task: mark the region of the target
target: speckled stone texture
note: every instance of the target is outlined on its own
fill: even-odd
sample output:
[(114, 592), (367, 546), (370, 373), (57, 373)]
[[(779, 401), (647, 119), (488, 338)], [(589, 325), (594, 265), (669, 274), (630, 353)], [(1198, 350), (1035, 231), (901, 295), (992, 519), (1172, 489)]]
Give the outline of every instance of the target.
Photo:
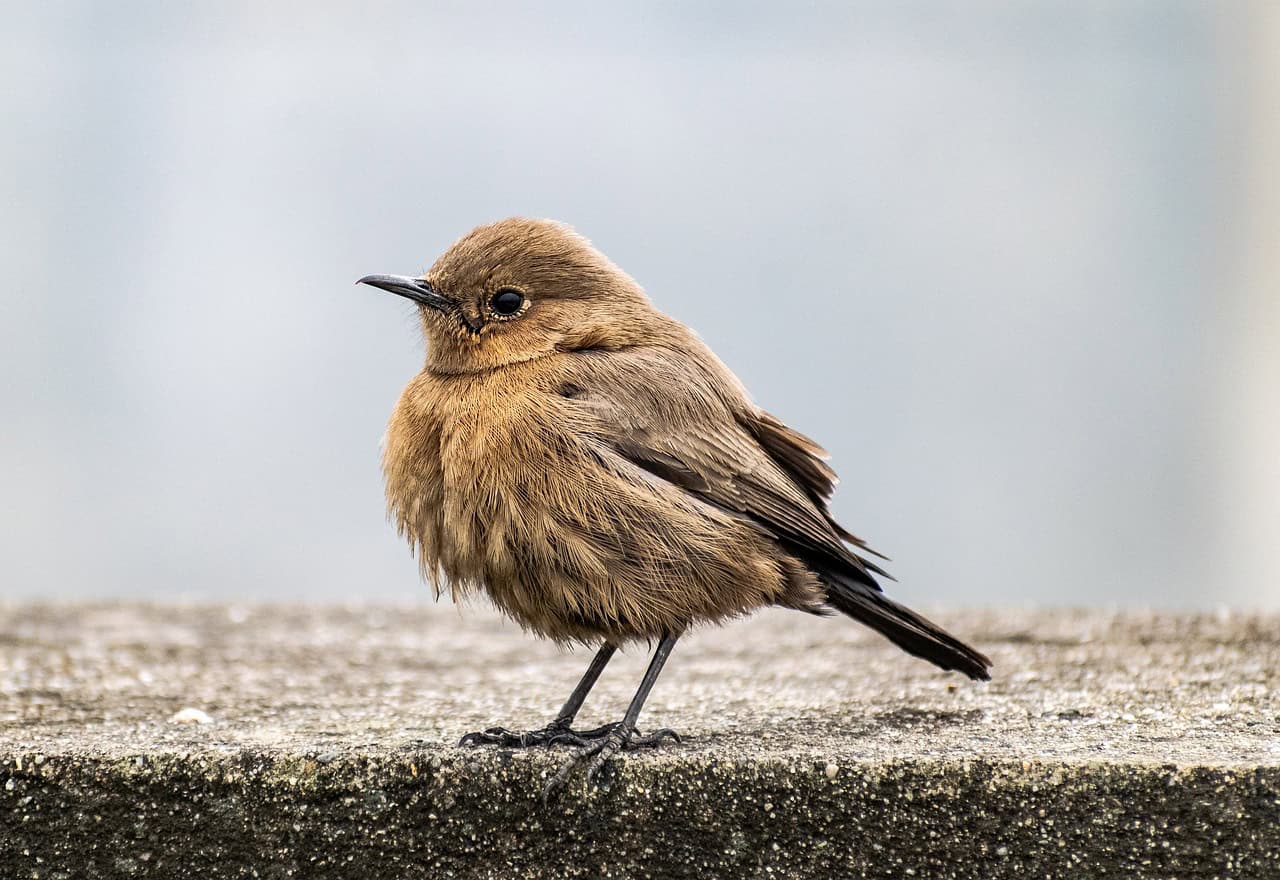
[[(641, 727), (673, 726), (686, 741), (615, 760), (602, 786), (576, 783), (548, 806), (539, 801), (540, 787), (566, 754), (562, 749), (526, 753), (454, 747), (460, 734), (489, 725), (539, 727), (554, 714), (590, 657), (536, 642), (482, 609), (113, 605), (0, 605), (0, 878), (187, 877), (412, 878), (1015, 877), (1280, 878), (1280, 619), (1275, 616), (1082, 611), (934, 611), (939, 621), (992, 654), (995, 681), (980, 685), (937, 672), (849, 622), (774, 611), (721, 630), (698, 631), (679, 644), (641, 719)], [(579, 720), (589, 726), (619, 717), (644, 667), (644, 652), (633, 648), (609, 667)]]

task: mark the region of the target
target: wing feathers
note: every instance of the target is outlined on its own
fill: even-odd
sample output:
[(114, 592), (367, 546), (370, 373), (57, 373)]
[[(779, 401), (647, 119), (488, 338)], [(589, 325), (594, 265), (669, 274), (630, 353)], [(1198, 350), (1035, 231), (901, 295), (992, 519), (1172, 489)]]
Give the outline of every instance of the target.
[[(836, 483), (835, 473), (825, 462), (826, 453), (819, 445), (743, 399), (727, 398), (707, 364), (702, 371), (688, 369), (689, 361), (671, 362), (663, 351), (651, 349), (614, 354), (607, 366), (593, 359), (592, 364), (618, 370), (614, 374), (576, 383), (588, 389), (582, 404), (599, 412), (597, 436), (633, 464), (716, 507), (740, 515), (802, 557), (817, 557), (870, 587), (879, 588), (871, 573), (887, 576), (883, 569), (850, 548), (849, 544), (873, 554), (863, 541), (840, 527), (831, 516), (826, 504)], [(653, 377), (678, 369), (688, 371), (654, 384)]]

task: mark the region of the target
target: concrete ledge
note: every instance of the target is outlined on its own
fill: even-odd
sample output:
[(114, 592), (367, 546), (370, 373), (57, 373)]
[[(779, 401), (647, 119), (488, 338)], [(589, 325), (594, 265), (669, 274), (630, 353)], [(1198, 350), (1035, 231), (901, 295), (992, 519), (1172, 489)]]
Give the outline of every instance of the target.
[[(537, 794), (561, 754), (460, 750), (451, 745), (462, 732), (494, 723), (536, 727), (553, 713), (588, 658), (562, 655), (479, 611), (460, 617), (448, 608), (29, 606), (0, 607), (0, 877), (674, 877), (1271, 877), (1280, 876), (1280, 631), (1277, 617), (1078, 612), (937, 612), (937, 617), (993, 654), (996, 681), (982, 686), (939, 674), (846, 622), (773, 612), (723, 630), (699, 632), (680, 644), (641, 721), (671, 725), (686, 735), (686, 744), (619, 760), (604, 787), (575, 786), (547, 808)], [(596, 724), (619, 715), (645, 664), (640, 651), (611, 665), (581, 720)], [(184, 706), (208, 715), (207, 724), (172, 721)]]

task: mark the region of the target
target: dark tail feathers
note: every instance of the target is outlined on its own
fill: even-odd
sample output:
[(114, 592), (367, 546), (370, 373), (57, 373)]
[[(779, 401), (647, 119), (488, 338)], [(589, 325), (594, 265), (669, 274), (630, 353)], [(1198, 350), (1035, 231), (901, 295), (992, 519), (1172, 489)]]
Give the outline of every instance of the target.
[(976, 680), (989, 680), (990, 661), (986, 656), (960, 641), (924, 617), (889, 599), (875, 589), (834, 572), (823, 572), (823, 580), (828, 586), (827, 600), (831, 606), (850, 617), (871, 627), (908, 653), (929, 661), (945, 670), (957, 670)]

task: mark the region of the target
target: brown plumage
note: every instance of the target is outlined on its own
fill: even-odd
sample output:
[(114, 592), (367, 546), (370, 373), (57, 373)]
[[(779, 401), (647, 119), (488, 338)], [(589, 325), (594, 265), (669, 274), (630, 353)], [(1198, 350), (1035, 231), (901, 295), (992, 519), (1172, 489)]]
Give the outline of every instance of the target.
[[(541, 731), (519, 734), (498, 727), (463, 739), (514, 746), (563, 741), (583, 746), (549, 786), (561, 785), (577, 760), (594, 755), (592, 773), (619, 748), (655, 744), (667, 730), (646, 738), (634, 735), (635, 716), (677, 637), (695, 623), (720, 621), (771, 604), (820, 614), (835, 609), (868, 624), (912, 654), (985, 680), (989, 659), (880, 593), (871, 549), (832, 520), (827, 504), (836, 480), (819, 446), (752, 404), (738, 380), (691, 330), (655, 309), (638, 284), (567, 226), (550, 221), (513, 218), (477, 228), (450, 247), (423, 277), (371, 276), (361, 280), (417, 301), (427, 342), (426, 367), (407, 385), (389, 423), (383, 460), (390, 514), (418, 556), (423, 573), (439, 591), (485, 592), (499, 608), (530, 631), (558, 641), (602, 644), (600, 653), (556, 721)], [(659, 642), (653, 663), (624, 721), (582, 734), (568, 725), (616, 646), (631, 639)]]

